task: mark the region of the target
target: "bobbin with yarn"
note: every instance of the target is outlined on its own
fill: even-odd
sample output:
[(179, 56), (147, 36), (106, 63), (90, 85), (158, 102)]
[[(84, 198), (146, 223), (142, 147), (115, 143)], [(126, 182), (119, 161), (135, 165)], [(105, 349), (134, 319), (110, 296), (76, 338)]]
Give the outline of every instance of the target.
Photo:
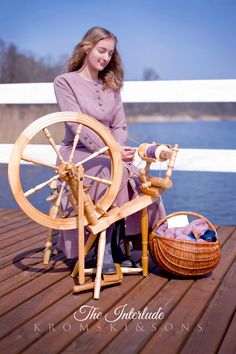
[[(164, 145), (153, 142), (152, 144), (145, 143), (141, 144), (138, 148), (138, 154), (140, 158), (146, 162), (145, 167), (141, 168), (139, 172), (139, 179), (142, 184), (138, 187), (142, 193), (147, 194), (153, 197), (160, 195), (160, 190), (168, 189), (172, 187), (173, 183), (171, 179), (172, 172), (175, 160), (177, 155), (178, 149), (178, 144), (173, 145)], [(149, 175), (151, 163), (167, 161), (168, 159), (168, 163), (165, 176), (164, 178), (155, 176)]]
[(166, 152), (170, 152), (171, 150), (167, 145), (163, 145), (155, 143), (150, 144), (146, 143), (144, 143), (139, 146), (138, 151), (139, 156), (144, 160), (151, 162), (157, 162), (155, 161), (163, 162), (167, 160), (167, 158), (163, 157), (161, 157), (161, 153), (164, 151)]

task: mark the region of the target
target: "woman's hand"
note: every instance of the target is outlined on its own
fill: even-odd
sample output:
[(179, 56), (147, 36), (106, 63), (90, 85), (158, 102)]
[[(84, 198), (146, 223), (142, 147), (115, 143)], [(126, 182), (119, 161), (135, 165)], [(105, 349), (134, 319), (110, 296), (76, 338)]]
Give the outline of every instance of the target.
[(132, 163), (134, 159), (135, 149), (131, 147), (127, 146), (123, 146), (119, 145), (120, 150), (121, 154), (122, 160), (123, 161), (127, 163)]

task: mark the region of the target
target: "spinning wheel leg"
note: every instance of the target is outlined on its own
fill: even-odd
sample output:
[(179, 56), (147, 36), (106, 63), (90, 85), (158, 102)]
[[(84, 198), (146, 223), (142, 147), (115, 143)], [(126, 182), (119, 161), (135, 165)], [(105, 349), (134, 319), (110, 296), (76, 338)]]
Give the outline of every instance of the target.
[(94, 299), (99, 299), (100, 297), (100, 290), (102, 283), (101, 279), (102, 275), (102, 269), (104, 257), (106, 241), (106, 230), (105, 230), (100, 233), (98, 244), (97, 266), (96, 276), (94, 284)]
[(148, 274), (148, 211), (146, 206), (143, 210), (142, 208), (141, 224), (142, 238), (142, 261), (143, 275), (145, 278)]
[(49, 263), (50, 258), (51, 254), (52, 241), (53, 233), (53, 229), (49, 229), (47, 232), (47, 240), (45, 244), (45, 246), (43, 262), (44, 265), (48, 265)]
[(83, 167), (80, 165), (78, 168), (78, 264), (79, 280), (79, 284), (84, 284), (85, 280), (84, 271), (84, 256), (85, 258), (84, 249), (84, 203), (83, 182)]
[[(48, 265), (51, 254), (52, 240), (53, 234), (53, 230), (52, 228), (48, 230), (47, 235), (47, 240), (45, 244), (44, 259), (43, 261), (44, 265)], [(65, 185), (65, 182), (63, 182), (60, 192), (56, 200), (57, 201), (53, 203), (50, 209), (49, 214), (53, 219), (55, 219), (58, 213), (60, 206), (60, 204), (61, 200)]]

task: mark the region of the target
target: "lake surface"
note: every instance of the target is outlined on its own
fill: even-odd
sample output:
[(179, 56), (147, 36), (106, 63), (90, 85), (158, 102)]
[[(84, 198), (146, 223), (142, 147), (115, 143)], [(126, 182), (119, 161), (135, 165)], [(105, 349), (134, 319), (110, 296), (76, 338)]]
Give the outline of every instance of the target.
[[(162, 194), (167, 213), (184, 210), (197, 212), (204, 215), (214, 223), (221, 225), (236, 225), (236, 174), (232, 173), (185, 172), (179, 171), (174, 171), (173, 176), (174, 187)], [(236, 149), (236, 121), (216, 121), (212, 122), (198, 121), (192, 121), (190, 122), (144, 123), (133, 123), (129, 125), (129, 136), (132, 140), (128, 141), (129, 145), (136, 146), (144, 142), (148, 142), (157, 141), (161, 143), (179, 144), (180, 148)], [(18, 208), (12, 196), (8, 186), (7, 175), (7, 165), (0, 163), (0, 207), (9, 208)], [(22, 178), (25, 182), (25, 188), (35, 186), (34, 181), (36, 177), (43, 182), (52, 176), (51, 172), (47, 175), (44, 169), (38, 167), (24, 166), (22, 170)], [(45, 201), (49, 191), (44, 191), (34, 196), (34, 203), (41, 209), (46, 210), (48, 206)], [(233, 165), (236, 161), (232, 161)]]

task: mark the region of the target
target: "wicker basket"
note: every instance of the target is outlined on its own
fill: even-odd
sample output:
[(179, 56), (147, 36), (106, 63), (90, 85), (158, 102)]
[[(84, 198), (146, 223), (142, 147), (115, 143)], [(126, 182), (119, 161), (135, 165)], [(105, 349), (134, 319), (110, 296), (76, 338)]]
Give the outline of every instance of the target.
[[(167, 272), (180, 276), (197, 276), (206, 274), (214, 269), (220, 261), (220, 245), (215, 227), (210, 222), (210, 221), (203, 216), (193, 212), (177, 212), (167, 216), (158, 222), (149, 236), (149, 245), (151, 256), (154, 262), (162, 267)], [(175, 240), (175, 239), (157, 235), (156, 232), (159, 227), (168, 219), (178, 215), (186, 215), (191, 216), (205, 220), (211, 230), (215, 232), (217, 238), (217, 242), (197, 242), (181, 240)]]

